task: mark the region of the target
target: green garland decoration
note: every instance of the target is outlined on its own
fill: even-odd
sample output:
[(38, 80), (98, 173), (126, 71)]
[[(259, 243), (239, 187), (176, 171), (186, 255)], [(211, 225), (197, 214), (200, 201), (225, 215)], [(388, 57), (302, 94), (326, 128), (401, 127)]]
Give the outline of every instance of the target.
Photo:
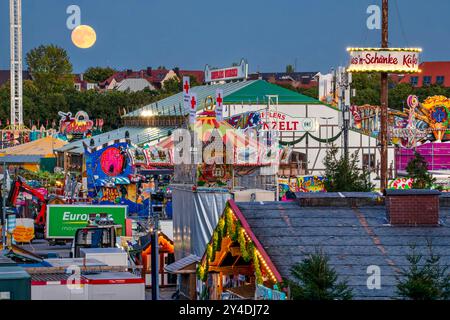
[(252, 240), (248, 240), (247, 242), (241, 222), (233, 219), (233, 215), (230, 209), (228, 207), (225, 212), (225, 216), (219, 219), (218, 224), (213, 233), (212, 240), (206, 247), (206, 260), (197, 266), (197, 276), (199, 280), (206, 282), (208, 273), (209, 265), (210, 262), (214, 261), (216, 252), (220, 250), (222, 239), (228, 235), (233, 242), (238, 242), (240, 246), (240, 250), (244, 261), (248, 262), (253, 259), (255, 271), (256, 280), (259, 285), (263, 282), (260, 264), (256, 248)]
[(231, 210), (226, 210), (225, 215), (225, 221), (226, 227), (225, 225), (226, 234), (228, 235), (232, 235), (233, 233), (233, 216)]
[(259, 259), (256, 250), (254, 250), (253, 253), (253, 259), (254, 267), (255, 271), (256, 281), (257, 284), (261, 284), (263, 283), (263, 279), (261, 270), (259, 262)]
[(238, 237), (238, 242), (240, 246), (240, 250), (243, 258), (245, 262), (249, 262), (251, 258), (251, 257), (247, 249), (247, 245), (243, 229), (241, 227)]
[(304, 140), (307, 136), (308, 136), (317, 141), (323, 143), (330, 143), (334, 142), (338, 139), (339, 139), (342, 134), (342, 131), (340, 131), (336, 136), (326, 139), (319, 138), (314, 136), (308, 132), (307, 132), (302, 136), (300, 138), (290, 142), (281, 141), (278, 143), (282, 146), (292, 146), (297, 144)]

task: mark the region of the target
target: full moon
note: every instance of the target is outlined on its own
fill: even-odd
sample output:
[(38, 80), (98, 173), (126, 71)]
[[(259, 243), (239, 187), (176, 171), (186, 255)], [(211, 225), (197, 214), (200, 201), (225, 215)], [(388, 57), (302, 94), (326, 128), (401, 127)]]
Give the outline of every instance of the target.
[(86, 25), (79, 25), (72, 31), (71, 38), (74, 45), (80, 48), (85, 49), (92, 47), (95, 44), (96, 40), (96, 33), (94, 29), (90, 26)]

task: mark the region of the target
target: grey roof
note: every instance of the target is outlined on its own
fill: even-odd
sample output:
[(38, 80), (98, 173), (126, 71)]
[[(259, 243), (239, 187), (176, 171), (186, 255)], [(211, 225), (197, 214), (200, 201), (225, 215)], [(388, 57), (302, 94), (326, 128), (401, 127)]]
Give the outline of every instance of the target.
[[(283, 278), (290, 278), (290, 269), (294, 264), (302, 261), (306, 254), (312, 253), (318, 248), (328, 255), (330, 262), (342, 280), (347, 280), (350, 287), (352, 287), (355, 299), (388, 299), (396, 297), (396, 276), (398, 271), (409, 266), (406, 255), (411, 253), (410, 245), (415, 244), (417, 253), (428, 255), (427, 240), (432, 240), (434, 253), (441, 255), (443, 264), (450, 265), (450, 208), (441, 208), (441, 217), (443, 225), (439, 227), (394, 227), (387, 224), (384, 206), (377, 206), (354, 208), (336, 207), (302, 207), (295, 203), (268, 202), (264, 203), (241, 203), (237, 204), (248, 223), (251, 229), (266, 251)], [(380, 266), (381, 272), (381, 290), (369, 290), (366, 285), (368, 279), (367, 268), (372, 265)]]
[(13, 163), (39, 163), (41, 158), (43, 158), (43, 156), (39, 155), (6, 155), (2, 157), (0, 157), (0, 162)]
[(134, 92), (141, 91), (147, 88), (151, 90), (155, 90), (155, 88), (150, 82), (145, 79), (141, 78), (128, 78), (123, 80), (117, 84), (115, 89), (119, 91), (125, 91), (130, 90), (128, 91)]
[[(183, 92), (181, 92), (156, 102), (148, 105), (147, 105), (124, 116), (125, 117), (136, 117), (146, 110), (158, 110), (159, 114), (174, 115), (184, 115), (183, 105)], [(259, 80), (252, 80), (250, 81), (244, 81), (221, 84), (192, 87), (191, 91), (197, 94), (198, 106), (198, 110), (203, 109), (205, 105), (205, 100), (208, 96), (215, 97), (216, 91), (218, 89), (222, 89), (224, 97), (233, 93)], [(180, 106), (183, 112), (180, 114)]]
[[(107, 132), (97, 135), (92, 138), (95, 142), (95, 146), (99, 146), (112, 140), (121, 139), (125, 138), (125, 132), (128, 131), (131, 142), (138, 144), (146, 143), (156, 141), (163, 138), (168, 136), (169, 132), (175, 128), (165, 128), (143, 127), (123, 127), (118, 129)], [(61, 148), (55, 150), (61, 152), (68, 152), (78, 154), (83, 154), (84, 152), (83, 142), (89, 145), (91, 138), (75, 141), (64, 146)]]
[(186, 267), (201, 260), (201, 258), (195, 255), (190, 255), (180, 259), (173, 263), (166, 266), (165, 270), (170, 273), (176, 273)]

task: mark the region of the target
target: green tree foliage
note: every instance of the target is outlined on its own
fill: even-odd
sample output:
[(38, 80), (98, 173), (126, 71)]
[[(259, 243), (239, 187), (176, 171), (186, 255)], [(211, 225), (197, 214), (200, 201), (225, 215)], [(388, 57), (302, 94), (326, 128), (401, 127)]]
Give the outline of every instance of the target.
[[(169, 79), (164, 82), (163, 91), (164, 94), (175, 94), (183, 91), (183, 84), (181, 80), (176, 77)], [(195, 87), (201, 85), (194, 76), (189, 76), (190, 80), (190, 88)]]
[(335, 270), (329, 266), (329, 259), (323, 252), (316, 250), (316, 252), (307, 256), (301, 263), (294, 265), (291, 269), (292, 280), (287, 280), (287, 284), (290, 286), (293, 300), (349, 300), (353, 297), (351, 287), (350, 289), (345, 281), (338, 282), (338, 276)]
[[(407, 107), (406, 102), (407, 97), (412, 94), (417, 95), (421, 101), (422, 101), (431, 96), (440, 95), (450, 97), (450, 88), (446, 88), (435, 84), (418, 88), (413, 87), (410, 83), (394, 83), (391, 79), (389, 82), (389, 108), (393, 109), (402, 110)], [(353, 75), (353, 81), (352, 88), (356, 89), (356, 96), (352, 98), (352, 104), (359, 105), (369, 104), (374, 105), (380, 105), (380, 75), (376, 73), (359, 73)]]
[(295, 69), (293, 65), (290, 64), (286, 66), (286, 73), (291, 73), (295, 72)]
[(352, 104), (359, 105), (369, 104), (372, 105), (380, 105), (380, 95), (381, 79), (380, 74), (376, 73), (357, 73), (353, 75), (352, 89), (356, 89), (356, 96), (352, 98)]
[(84, 79), (89, 82), (95, 83), (99, 83), (104, 81), (116, 73), (116, 70), (112, 68), (108, 67), (90, 67), (85, 71), (84, 75)]
[(403, 110), (407, 108), (406, 100), (409, 95), (413, 94), (414, 90), (414, 88), (408, 83), (400, 83), (390, 90), (389, 91), (389, 107), (393, 109), (399, 110)]
[(182, 91), (182, 81), (179, 80), (178, 77), (174, 77), (167, 80), (163, 83), (163, 90), (165, 93), (174, 94)]
[(434, 184), (436, 180), (428, 171), (428, 166), (427, 162), (423, 156), (420, 153), (416, 152), (414, 158), (409, 161), (407, 165), (406, 170), (408, 172), (408, 176), (414, 179), (412, 187), (415, 189), (430, 189)]
[[(78, 92), (73, 86), (72, 66), (65, 50), (56, 46), (50, 45), (48, 46), (40, 46), (30, 51), (27, 55), (27, 61), (34, 80), (25, 80), (23, 86), (24, 124), (28, 126), (39, 123), (44, 124), (51, 124), (54, 119), (57, 123), (59, 117), (57, 112), (62, 111), (75, 113), (81, 110), (86, 111), (92, 119), (104, 119), (104, 130), (114, 129), (122, 125), (121, 116), (138, 108), (166, 97), (171, 94), (181, 91), (181, 84), (175, 88), (171, 87), (170, 91), (152, 91), (148, 89), (138, 92), (126, 92), (114, 91), (99, 92), (92, 90)], [(5, 120), (10, 118), (10, 83), (8, 82), (0, 88), (0, 118), (5, 126)], [(94, 67), (87, 70), (87, 80), (98, 82), (115, 70), (108, 68)], [(195, 78), (191, 78), (191, 85), (196, 86)]]
[(38, 89), (42, 92), (50, 95), (63, 92), (68, 89), (73, 88), (72, 64), (70, 62), (67, 52), (62, 48), (55, 45), (42, 45), (26, 53), (26, 60), (27, 63), (35, 84)]
[(317, 87), (312, 87), (310, 88), (298, 88), (297, 91), (302, 94), (313, 98), (318, 99), (319, 93), (319, 88)]
[(325, 170), (325, 187), (328, 192), (368, 192), (373, 190), (374, 186), (370, 181), (370, 177), (368, 172), (358, 168), (358, 152), (353, 153), (348, 158), (342, 155), (338, 158), (338, 148), (334, 146), (328, 150), (324, 160)]
[(450, 274), (447, 269), (450, 267), (441, 264), (441, 256), (437, 254), (434, 254), (431, 243), (429, 243), (429, 255), (426, 257), (416, 253), (415, 246), (411, 246), (412, 253), (407, 256), (407, 259), (409, 263), (409, 268), (402, 270), (400, 276), (397, 276), (397, 292), (403, 299), (418, 300), (446, 300), (450, 299)]

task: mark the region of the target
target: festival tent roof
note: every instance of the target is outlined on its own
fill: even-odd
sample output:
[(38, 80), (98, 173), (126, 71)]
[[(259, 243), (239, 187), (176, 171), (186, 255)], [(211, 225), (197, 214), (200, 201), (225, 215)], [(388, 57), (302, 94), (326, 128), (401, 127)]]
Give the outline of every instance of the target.
[[(198, 105), (197, 110), (204, 109), (207, 103), (206, 100), (209, 97), (215, 97), (217, 88), (223, 90), (224, 100), (224, 105), (243, 104), (267, 104), (267, 95), (278, 95), (279, 104), (324, 104), (315, 99), (267, 82), (263, 80), (250, 80), (248, 81), (233, 82), (223, 84), (207, 85), (192, 87), (191, 91), (197, 94)], [(171, 96), (154, 103), (145, 106), (124, 116), (124, 118), (131, 117), (139, 117), (145, 111), (151, 111), (156, 112), (160, 115), (170, 115), (174, 116), (187, 114), (183, 108), (183, 92)]]
[(168, 136), (169, 132), (174, 130), (174, 128), (136, 127), (123, 127), (118, 129), (107, 132), (88, 138), (82, 140), (78, 140), (70, 143), (56, 150), (56, 151), (61, 152), (68, 152), (76, 154), (84, 154), (83, 142), (88, 145), (90, 145), (90, 140), (93, 139), (96, 146), (100, 146), (113, 140), (125, 138), (126, 131), (128, 131), (131, 142), (135, 144), (151, 143), (152, 142)]
[(47, 136), (47, 137), (27, 143), (5, 149), (0, 151), (0, 156), (6, 156), (4, 155), (13, 156), (40, 156), (44, 158), (47, 157), (54, 157), (54, 151), (57, 149), (62, 147), (67, 144), (67, 142), (57, 138), (51, 136)]
[[(269, 164), (269, 158), (266, 164), (262, 158), (263, 152), (268, 149), (261, 144), (256, 139), (247, 137), (240, 131), (232, 127), (228, 122), (225, 121), (217, 122), (215, 112), (211, 110), (204, 110), (198, 117), (193, 129), (195, 132), (201, 136), (201, 141), (204, 142), (218, 143), (214, 140), (213, 136), (219, 135), (225, 152), (229, 144), (233, 146), (234, 162), (235, 165), (244, 165), (259, 166)], [(163, 149), (173, 150), (174, 146), (173, 136), (171, 136), (157, 144), (157, 147)], [(251, 161), (249, 154), (245, 155), (245, 151), (252, 152), (257, 152), (256, 156)]]
[[(143, 107), (124, 116), (124, 118), (131, 117), (138, 117), (145, 111), (157, 111), (158, 115), (169, 115), (176, 116), (185, 115), (186, 113), (183, 107), (183, 92), (181, 92)], [(198, 110), (205, 108), (205, 100), (209, 97), (215, 97), (217, 88), (223, 90), (224, 97), (245, 87), (257, 81), (253, 80), (251, 81), (244, 81), (213, 85), (207, 85), (192, 87), (190, 92), (196, 93), (198, 102)]]
[(267, 95), (278, 95), (278, 104), (324, 104), (316, 99), (303, 95), (299, 93), (279, 86), (265, 81), (260, 80), (254, 82), (247, 86), (229, 95), (225, 96), (224, 100), (224, 104), (257, 104), (262, 103), (266, 104), (268, 101)]

